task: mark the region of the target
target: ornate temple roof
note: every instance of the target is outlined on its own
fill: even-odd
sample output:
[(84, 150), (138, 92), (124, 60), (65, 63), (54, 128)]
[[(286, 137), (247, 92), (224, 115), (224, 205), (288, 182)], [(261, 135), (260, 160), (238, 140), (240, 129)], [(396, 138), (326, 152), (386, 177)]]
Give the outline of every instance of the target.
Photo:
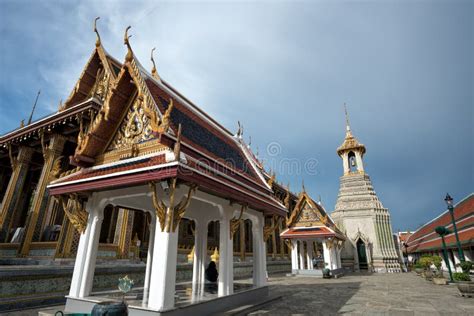
[(303, 190), (299, 195), (296, 205), (286, 222), (288, 228), (280, 234), (281, 237), (286, 239), (297, 238), (335, 237), (341, 240), (345, 239), (344, 235), (337, 227), (332, 219), (321, 204), (316, 202)]
[(71, 158), (71, 162), (79, 167), (75, 172), (66, 174), (49, 185), (50, 193), (55, 195), (142, 184), (175, 176), (184, 182), (198, 184), (201, 189), (231, 200), (247, 204), (252, 207), (273, 214), (286, 215), (286, 208), (280, 199), (275, 196), (271, 185), (267, 181), (263, 170), (239, 134), (233, 135), (202, 110), (189, 101), (162, 79), (158, 74), (152, 56), (153, 68), (151, 74), (142, 66), (134, 54), (128, 41), (127, 29), (124, 40), (128, 50), (124, 63), (120, 63), (108, 55), (102, 47), (99, 36), (95, 50), (65, 106), (69, 107), (86, 95), (94, 95), (103, 102), (102, 108), (94, 118), (87, 130), (81, 131), (75, 153)]

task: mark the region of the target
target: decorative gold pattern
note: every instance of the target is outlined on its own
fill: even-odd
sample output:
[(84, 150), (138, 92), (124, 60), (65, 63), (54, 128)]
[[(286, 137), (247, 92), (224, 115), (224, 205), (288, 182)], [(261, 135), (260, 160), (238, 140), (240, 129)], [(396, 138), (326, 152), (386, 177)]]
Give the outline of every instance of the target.
[(124, 119), (108, 149), (110, 151), (134, 144), (140, 143), (148, 140), (154, 138), (152, 131), (149, 118), (145, 114), (143, 100), (143, 96), (139, 95), (135, 100), (130, 108), (126, 118)]
[(174, 145), (173, 153), (174, 153), (175, 160), (178, 161), (180, 160), (181, 148), (181, 136), (182, 128), (181, 124), (179, 124), (177, 136), (176, 142)]
[(54, 160), (50, 174), (49, 178), (49, 182), (50, 182), (58, 178), (61, 173), (61, 165), (63, 156), (59, 156)]
[(282, 217), (278, 217), (278, 219), (279, 220), (275, 221), (275, 214), (272, 218), (273, 225), (269, 226), (264, 226), (263, 231), (264, 241), (266, 242), (279, 225), (280, 221), (281, 221)]
[(82, 234), (85, 230), (87, 226), (88, 213), (84, 210), (83, 205), (76, 194), (71, 194), (67, 200), (64, 196), (59, 196), (59, 200), (67, 217), (74, 227)]
[(149, 185), (150, 189), (152, 193), (152, 199), (155, 210), (155, 212), (160, 224), (161, 230), (163, 232), (165, 228), (166, 217), (167, 209), (166, 205), (160, 200), (157, 197), (156, 189), (156, 185), (155, 182), (150, 182)]
[(233, 217), (230, 221), (230, 239), (233, 239), (233, 237), (242, 222), (242, 216), (245, 210), (247, 209), (247, 205), (242, 205), (241, 207), (240, 214), (238, 218)]
[(160, 225), (162, 231), (171, 232), (175, 232), (177, 227), (190, 203), (192, 195), (197, 188), (197, 184), (190, 184), (187, 195), (183, 197), (181, 201), (175, 205), (174, 204), (175, 195), (177, 182), (177, 178), (172, 178), (169, 182), (169, 190), (170, 194), (169, 203), (169, 207), (166, 206), (164, 202), (158, 199), (156, 191), (156, 185), (153, 181), (149, 185), (152, 192), (152, 199), (156, 214), (159, 221)]

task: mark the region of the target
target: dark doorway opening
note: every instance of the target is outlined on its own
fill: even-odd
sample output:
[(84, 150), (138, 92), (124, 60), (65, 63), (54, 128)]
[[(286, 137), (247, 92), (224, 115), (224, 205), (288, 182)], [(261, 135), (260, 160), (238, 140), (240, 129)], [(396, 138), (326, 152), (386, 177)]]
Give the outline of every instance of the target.
[(367, 258), (366, 249), (365, 243), (360, 239), (357, 242), (357, 250), (359, 261), (359, 269), (363, 270), (367, 270), (368, 268)]

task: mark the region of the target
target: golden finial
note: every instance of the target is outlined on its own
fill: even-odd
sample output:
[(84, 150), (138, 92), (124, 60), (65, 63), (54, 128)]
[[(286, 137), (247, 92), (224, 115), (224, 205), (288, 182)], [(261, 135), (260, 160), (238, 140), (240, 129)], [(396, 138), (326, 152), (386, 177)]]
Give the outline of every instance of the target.
[(96, 43), (96, 47), (99, 47), (101, 45), (101, 41), (99, 33), (96, 25), (98, 19), (99, 21), (100, 17), (96, 17), (94, 21), (94, 32), (95, 32), (97, 36)]
[(22, 119), (20, 123), (20, 128), (23, 128), (25, 126), (24, 123), (24, 119)]
[(153, 65), (151, 73), (154, 78), (158, 80), (161, 80), (157, 72), (156, 65), (154, 60), (153, 53), (155, 50), (155, 49), (154, 47), (151, 51), (151, 60)]
[(133, 35), (128, 35), (128, 31), (131, 27), (132, 26), (128, 26), (125, 31), (124, 38), (124, 45), (126, 45), (128, 49), (127, 56), (126, 54), (125, 60), (128, 62), (132, 61), (133, 57), (133, 55), (131, 47), (129, 42), (129, 38)]
[(304, 178), (302, 181), (302, 192), (306, 192), (304, 181)]

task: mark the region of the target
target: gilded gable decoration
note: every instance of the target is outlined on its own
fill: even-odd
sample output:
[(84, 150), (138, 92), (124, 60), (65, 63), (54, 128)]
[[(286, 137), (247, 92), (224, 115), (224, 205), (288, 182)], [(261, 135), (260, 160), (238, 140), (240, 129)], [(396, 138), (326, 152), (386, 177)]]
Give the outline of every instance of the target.
[(122, 148), (122, 147), (140, 143), (150, 139), (154, 138), (153, 133), (148, 116), (145, 113), (144, 99), (142, 95), (139, 95), (132, 104), (125, 118), (116, 133), (113, 140), (107, 150), (112, 150)]

